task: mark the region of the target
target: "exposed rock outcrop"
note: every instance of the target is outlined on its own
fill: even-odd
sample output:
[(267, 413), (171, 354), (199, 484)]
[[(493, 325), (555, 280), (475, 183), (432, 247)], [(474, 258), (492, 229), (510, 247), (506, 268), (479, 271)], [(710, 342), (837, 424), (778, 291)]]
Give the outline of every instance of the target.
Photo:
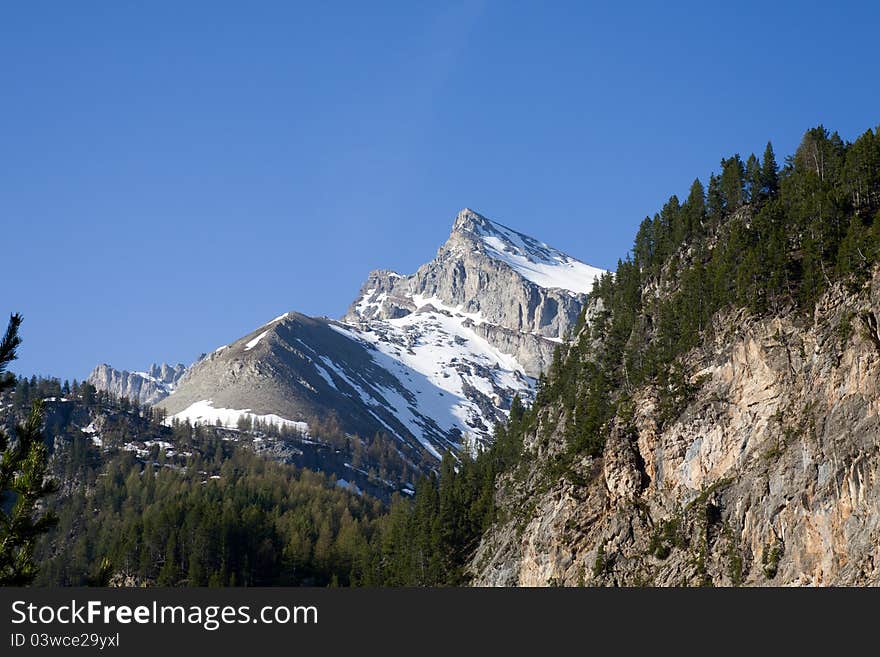
[(536, 456), (520, 480), (503, 482), (498, 497), (507, 517), (486, 535), (470, 566), (478, 585), (596, 584), (601, 585), (851, 585), (880, 584), (880, 354), (875, 337), (880, 291), (880, 273), (857, 295), (837, 285), (824, 295), (810, 321), (783, 313), (768, 319), (753, 319), (741, 313), (720, 319), (712, 341), (688, 355), (686, 363), (697, 391), (679, 418), (658, 427), (655, 394), (647, 388), (633, 396), (634, 412), (629, 426), (612, 426), (602, 457), (575, 462), (565, 476), (548, 477), (545, 454), (564, 441), (560, 426), (543, 447), (535, 434), (527, 439), (527, 448)]
[(125, 397), (143, 404), (155, 404), (169, 395), (186, 372), (186, 368), (183, 364), (171, 365), (163, 363), (161, 365), (153, 364), (147, 372), (131, 372), (124, 370), (120, 371), (107, 364), (98, 365), (90, 374), (87, 381), (99, 390), (108, 392), (119, 397)]

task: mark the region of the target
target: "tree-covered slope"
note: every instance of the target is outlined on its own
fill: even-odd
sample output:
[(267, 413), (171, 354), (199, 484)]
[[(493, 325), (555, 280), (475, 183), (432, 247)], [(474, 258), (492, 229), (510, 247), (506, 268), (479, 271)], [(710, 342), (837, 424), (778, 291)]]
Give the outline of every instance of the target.
[[(387, 500), (399, 484), (384, 478), (407, 468), (386, 444), (347, 437), (328, 424), (321, 433), (329, 442), (321, 442), (257, 423), (231, 428), (176, 423), (167, 427), (156, 410), (97, 390), (89, 384), (31, 377), (18, 379), (0, 398), (0, 417), (8, 428), (23, 420), (34, 402), (41, 404), (43, 422), (34, 428), (49, 452), (47, 475), (58, 492), (41, 495), (39, 508), (48, 511), (58, 522), (35, 542), (35, 585), (331, 585), (380, 584), (385, 577), (378, 547)], [(328, 474), (309, 469), (319, 466)]]

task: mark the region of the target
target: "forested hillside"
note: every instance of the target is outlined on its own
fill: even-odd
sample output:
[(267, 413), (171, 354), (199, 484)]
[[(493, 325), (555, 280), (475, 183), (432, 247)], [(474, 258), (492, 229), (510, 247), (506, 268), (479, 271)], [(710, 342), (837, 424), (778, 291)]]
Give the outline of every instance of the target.
[[(37, 585), (329, 585), (380, 584), (386, 578), (378, 547), (390, 489), (379, 473), (360, 469), (399, 455), (381, 456), (384, 443), (342, 438), (338, 443), (322, 443), (269, 426), (246, 423), (235, 429), (179, 423), (163, 426), (161, 412), (94, 389), (90, 384), (34, 377), (20, 378), (0, 400), (4, 425), (14, 437), (16, 422), (24, 418), (35, 401), (42, 405), (42, 433), (49, 446), (48, 471), (58, 490), (43, 501), (57, 521), (36, 543)], [(336, 463), (339, 475), (324, 474), (307, 467), (319, 464), (329, 472)], [(335, 436), (331, 425), (317, 425), (325, 436)]]

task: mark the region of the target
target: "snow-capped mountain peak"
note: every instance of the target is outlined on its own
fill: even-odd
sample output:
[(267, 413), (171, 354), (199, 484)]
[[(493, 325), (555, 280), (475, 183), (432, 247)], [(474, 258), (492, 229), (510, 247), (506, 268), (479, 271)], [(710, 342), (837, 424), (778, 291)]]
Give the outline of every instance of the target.
[(458, 215), (453, 226), (453, 234), (461, 235), (490, 257), (507, 265), (528, 280), (544, 288), (560, 288), (576, 294), (588, 294), (596, 278), (602, 274), (603, 270), (588, 265), (546, 244), (497, 222), (488, 219), (465, 207)]
[(599, 271), (546, 244), (465, 208), (457, 215), (449, 238), (433, 259), (408, 276), (387, 270), (373, 270), (342, 321), (307, 317), (294, 312), (285, 313), (194, 363), (172, 394), (160, 403), (170, 416), (195, 422), (233, 423), (237, 417), (272, 418), (275, 423), (307, 427), (334, 416), (346, 432), (368, 437), (382, 432), (434, 460), (450, 448), (488, 443), (496, 424), (504, 419), (514, 396), (531, 399), (538, 375), (550, 364), (554, 351), (576, 325), (588, 292)]

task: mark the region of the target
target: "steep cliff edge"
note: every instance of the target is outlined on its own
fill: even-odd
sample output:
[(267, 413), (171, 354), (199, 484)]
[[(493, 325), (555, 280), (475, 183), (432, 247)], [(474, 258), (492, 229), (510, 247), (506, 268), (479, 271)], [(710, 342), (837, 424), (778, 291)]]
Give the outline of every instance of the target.
[[(582, 457), (565, 477), (553, 481), (545, 467), (547, 454), (562, 448), (564, 426), (559, 426), (542, 442), (535, 432), (526, 437), (525, 451), (536, 455), (531, 466), (503, 478), (500, 495), (507, 517), (486, 535), (470, 565), (477, 585), (619, 585), (772, 584), (859, 585), (880, 583), (880, 338), (876, 332), (880, 301), (880, 269), (857, 295), (837, 284), (822, 296), (809, 322), (785, 313), (755, 320), (742, 311), (719, 318), (714, 339), (688, 355), (686, 368), (697, 391), (675, 421), (658, 430), (656, 392), (647, 387), (634, 396), (631, 426), (615, 421), (601, 457)], [(550, 423), (555, 409), (548, 409), (539, 422)], [(520, 492), (541, 491), (537, 496)]]

